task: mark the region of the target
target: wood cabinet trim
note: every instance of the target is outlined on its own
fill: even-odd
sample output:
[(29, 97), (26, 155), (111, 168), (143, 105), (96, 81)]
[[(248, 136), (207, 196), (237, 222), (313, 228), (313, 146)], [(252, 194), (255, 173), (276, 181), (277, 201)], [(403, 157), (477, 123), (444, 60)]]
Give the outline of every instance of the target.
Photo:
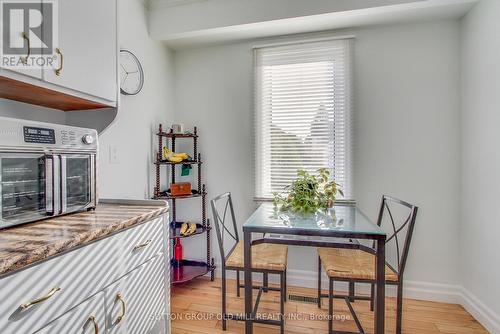
[(6, 77), (0, 75), (0, 98), (8, 99), (49, 108), (57, 109), (63, 111), (88, 110), (107, 108), (114, 107), (112, 106), (74, 96), (68, 94), (53, 90), (31, 84)]

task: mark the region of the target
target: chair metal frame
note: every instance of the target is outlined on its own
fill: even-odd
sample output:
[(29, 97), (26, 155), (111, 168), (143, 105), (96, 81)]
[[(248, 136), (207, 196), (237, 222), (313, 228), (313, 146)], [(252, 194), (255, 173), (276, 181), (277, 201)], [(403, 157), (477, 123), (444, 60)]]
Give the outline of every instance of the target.
[[(245, 321), (244, 317), (239, 316), (227, 313), (227, 284), (226, 271), (231, 270), (236, 271), (237, 297), (240, 297), (240, 289), (244, 287), (244, 284), (240, 284), (240, 272), (244, 271), (243, 267), (238, 267), (226, 266), (227, 261), (235, 249), (240, 240), (230, 191), (218, 196), (211, 200), (211, 204), (213, 216), (215, 223), (216, 231), (222, 263), (221, 267), (222, 273), (222, 327), (225, 332), (227, 328), (227, 320)], [(286, 301), (286, 293), (287, 289), (286, 280), (286, 271), (257, 269), (252, 269), (252, 272), (263, 273), (263, 286), (252, 286), (253, 289), (258, 290), (258, 294), (253, 308), (252, 317), (256, 323), (280, 326), (280, 333), (284, 334), (284, 327), (285, 323), (284, 314), (284, 304)], [(269, 291), (275, 291), (280, 292), (280, 320), (260, 319), (256, 317), (262, 293), (266, 293)], [(268, 278), (269, 273), (279, 275), (280, 279), (280, 288), (269, 287)], [(235, 243), (227, 254), (224, 249), (224, 235), (226, 231)], [(226, 200), (222, 217), (217, 208), (217, 202)], [(227, 210), (229, 209), (232, 226), (226, 226)]]
[[(398, 269), (393, 268), (390, 264), (386, 263), (397, 275), (398, 281), (390, 281), (386, 280), (386, 285), (397, 285), (396, 333), (401, 334), (402, 330), (403, 290), (403, 277), (414, 229), (418, 207), (409, 203), (383, 194), (381, 202), (377, 221), (377, 225), (381, 227), (385, 212), (388, 213), (393, 229), (393, 234), (386, 239), (386, 244), (394, 238), (396, 246)], [(365, 300), (370, 301), (370, 309), (372, 312), (374, 308), (375, 292), (375, 279), (362, 279), (340, 278), (333, 279), (329, 277), (329, 294), (322, 294), (321, 287), (321, 274), (322, 266), (320, 257), (318, 255), (318, 307), (321, 308), (321, 302), (322, 298), (328, 298), (329, 302), (329, 334), (336, 334), (347, 333), (352, 334), (352, 332), (338, 331), (333, 330), (333, 298), (344, 299), (360, 333), (365, 333), (352, 305), (355, 300)], [(404, 222), (397, 228), (388, 203), (394, 203), (405, 207), (409, 209), (409, 213)], [(349, 282), (349, 290), (348, 295), (337, 295), (333, 294), (333, 287), (334, 281)], [(355, 283), (371, 283), (371, 289), (370, 296), (356, 296), (355, 291)], [(404, 228), (407, 225), (407, 230), (404, 241), (402, 252), (400, 250), (400, 241), (398, 235)], [(366, 251), (365, 247), (359, 247), (364, 251)], [(376, 246), (372, 244), (372, 249)]]

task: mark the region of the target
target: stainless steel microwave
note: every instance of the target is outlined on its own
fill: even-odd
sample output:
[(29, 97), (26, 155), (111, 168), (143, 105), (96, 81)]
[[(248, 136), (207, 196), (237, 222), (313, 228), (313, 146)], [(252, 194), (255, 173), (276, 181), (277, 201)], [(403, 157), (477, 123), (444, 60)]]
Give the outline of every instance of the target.
[(97, 204), (96, 177), (98, 142), (98, 136), (96, 130), (0, 117), (0, 229), (3, 228), (79, 211), (94, 209)]

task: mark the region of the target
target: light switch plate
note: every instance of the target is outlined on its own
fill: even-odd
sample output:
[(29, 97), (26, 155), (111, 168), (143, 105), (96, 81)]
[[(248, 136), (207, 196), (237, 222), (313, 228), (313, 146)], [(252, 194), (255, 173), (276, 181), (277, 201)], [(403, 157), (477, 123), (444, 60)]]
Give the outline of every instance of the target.
[(115, 145), (110, 145), (109, 148), (109, 163), (112, 164), (119, 164), (119, 156), (118, 147)]

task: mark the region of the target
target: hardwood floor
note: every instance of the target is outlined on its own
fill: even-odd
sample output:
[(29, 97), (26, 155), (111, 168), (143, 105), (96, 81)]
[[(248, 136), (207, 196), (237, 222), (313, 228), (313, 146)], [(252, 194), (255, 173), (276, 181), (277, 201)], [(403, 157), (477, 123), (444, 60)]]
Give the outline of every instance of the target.
[[(222, 331), (222, 324), (219, 318), (221, 309), (220, 292), (220, 280), (211, 283), (208, 279), (200, 279), (193, 282), (173, 287), (172, 292), (172, 328), (173, 334), (197, 334), (210, 333), (220, 334), (225, 333), (229, 334), (244, 333), (243, 322), (228, 321), (228, 327), (226, 332)], [(433, 334), (444, 333), (465, 334), (488, 333), (474, 318), (459, 305), (405, 299), (404, 304), (403, 333)], [(285, 304), (287, 316), (285, 332), (291, 334), (327, 334), (327, 320), (315, 318), (327, 315), (327, 301), (325, 298), (322, 309), (318, 309), (316, 305), (289, 301)], [(356, 331), (356, 327), (344, 302), (336, 299), (334, 308), (338, 319), (334, 323), (334, 327), (339, 330)], [(373, 333), (373, 314), (369, 310), (369, 302), (357, 301), (353, 305), (367, 333)], [(275, 291), (263, 295), (259, 309), (259, 313), (277, 315), (279, 311), (279, 294)], [(235, 280), (228, 280), (228, 311), (234, 313), (244, 313), (243, 298), (236, 298)], [(395, 333), (395, 298), (387, 298), (386, 309), (386, 333)], [(278, 327), (255, 324), (254, 334), (272, 334), (279, 333)], [(314, 297), (316, 293), (313, 289), (290, 287), (288, 293), (300, 294)]]

